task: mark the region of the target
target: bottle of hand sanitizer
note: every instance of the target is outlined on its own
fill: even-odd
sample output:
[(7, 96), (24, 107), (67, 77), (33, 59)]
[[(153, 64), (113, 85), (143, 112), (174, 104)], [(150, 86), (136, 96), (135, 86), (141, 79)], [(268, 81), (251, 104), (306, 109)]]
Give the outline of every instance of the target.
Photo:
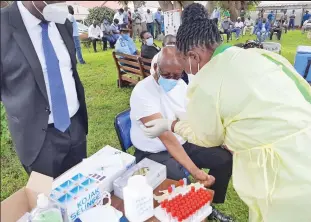
[(57, 205), (53, 204), (49, 204), (49, 199), (42, 193), (38, 195), (37, 202), (37, 206), (36, 208), (32, 210), (31, 214), (30, 219), (31, 222), (63, 222), (61, 211), (59, 207)]
[(145, 221), (150, 218), (154, 215), (153, 194), (153, 190), (151, 186), (147, 182), (145, 177), (141, 175), (136, 175), (129, 178), (127, 186), (123, 188), (124, 203), (125, 213), (126, 218), (131, 222), (141, 222)]

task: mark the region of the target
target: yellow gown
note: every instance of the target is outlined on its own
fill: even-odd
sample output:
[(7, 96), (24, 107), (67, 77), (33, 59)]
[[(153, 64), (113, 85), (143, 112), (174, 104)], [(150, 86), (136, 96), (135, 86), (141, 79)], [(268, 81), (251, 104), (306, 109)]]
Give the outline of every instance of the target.
[(249, 222), (311, 222), (311, 86), (299, 75), (288, 61), (280, 55), (260, 49), (250, 49), (246, 50), (236, 47), (225, 48), (225, 46), (220, 46), (216, 50), (211, 61), (199, 71), (189, 86), (187, 97), (188, 101), (187, 110), (187, 120), (178, 122), (175, 127), (175, 132), (194, 144), (206, 147), (217, 146), (225, 143), (233, 153), (233, 185), (239, 196), (249, 206)]

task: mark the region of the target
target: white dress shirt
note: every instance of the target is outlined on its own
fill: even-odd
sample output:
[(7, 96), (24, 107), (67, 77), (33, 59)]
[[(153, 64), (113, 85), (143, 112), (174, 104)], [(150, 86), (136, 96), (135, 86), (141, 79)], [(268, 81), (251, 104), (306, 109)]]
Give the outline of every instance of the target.
[(102, 36), (103, 35), (101, 30), (100, 26), (96, 25), (96, 26), (95, 28), (93, 24), (89, 26), (88, 33), (88, 37), (91, 38), (95, 38), (100, 39)]
[(153, 23), (153, 15), (150, 11), (149, 15), (147, 12), (146, 15), (146, 19), (147, 23)]
[(118, 19), (119, 21), (119, 23), (117, 24), (121, 25), (125, 22), (123, 21), (124, 19), (124, 14), (122, 13), (121, 15), (118, 11), (114, 16), (113, 20), (114, 19)]
[(245, 26), (247, 26), (248, 27), (253, 25), (254, 23), (252, 19), (248, 20), (247, 18), (245, 21)]
[(140, 8), (139, 7), (138, 12), (141, 16), (141, 23), (147, 22), (146, 21), (146, 14), (143, 9), (144, 8)]
[(241, 28), (239, 29), (243, 28), (244, 25), (242, 21), (238, 22), (235, 23), (235, 28)]
[[(48, 28), (48, 32), (49, 38), (52, 44), (59, 62), (60, 70), (66, 95), (69, 113), (70, 117), (74, 116), (78, 110), (80, 105), (78, 100), (75, 82), (73, 76), (71, 59), (65, 44), (54, 22), (49, 22)], [(46, 63), (43, 49), (42, 40), (42, 29), (40, 25), (41, 20), (32, 15), (24, 6), (21, 1), (18, 1), (18, 7), (23, 21), (27, 31), (29, 35), (35, 50), (41, 65), (45, 82), (49, 103), (52, 111), (51, 99), (49, 82)], [(51, 112), (49, 116), (48, 124), (54, 123), (53, 112)]]

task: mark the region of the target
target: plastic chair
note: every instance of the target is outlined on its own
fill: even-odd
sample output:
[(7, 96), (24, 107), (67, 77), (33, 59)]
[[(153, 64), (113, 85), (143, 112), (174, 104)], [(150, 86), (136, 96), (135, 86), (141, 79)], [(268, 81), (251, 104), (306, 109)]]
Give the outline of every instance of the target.
[[(131, 123), (130, 116), (130, 109), (128, 109), (118, 114), (115, 118), (114, 124), (117, 135), (122, 149), (122, 151), (126, 152), (133, 144), (132, 143), (130, 136)], [(190, 174), (183, 166), (182, 168), (187, 178)]]
[(125, 152), (133, 145), (130, 136), (131, 123), (130, 116), (130, 109), (128, 109), (118, 114), (115, 118), (114, 124), (117, 135), (122, 149)]

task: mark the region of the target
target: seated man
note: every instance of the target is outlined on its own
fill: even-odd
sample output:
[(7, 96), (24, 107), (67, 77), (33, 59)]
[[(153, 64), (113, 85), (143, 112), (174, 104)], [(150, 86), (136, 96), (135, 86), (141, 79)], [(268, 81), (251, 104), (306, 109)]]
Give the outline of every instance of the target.
[(104, 20), (101, 26), (101, 29), (103, 33), (102, 42), (103, 40), (103, 50), (106, 51), (107, 49), (107, 42), (109, 42), (110, 48), (113, 49), (116, 42), (119, 36), (120, 35), (115, 36), (112, 31), (110, 27), (109, 23), (107, 19), (104, 19)]
[[(227, 187), (232, 173), (232, 157), (231, 153), (222, 147), (202, 148), (183, 140), (180, 136), (168, 131), (164, 133), (158, 138), (151, 139), (146, 136), (141, 128), (142, 125), (152, 120), (160, 118), (174, 119), (177, 112), (186, 113), (186, 98), (187, 86), (181, 78), (182, 69), (177, 59), (175, 47), (164, 47), (159, 54), (157, 63), (154, 65), (155, 73), (140, 81), (135, 87), (132, 93), (130, 100), (131, 114), (130, 112), (131, 124), (131, 139), (133, 144), (136, 149), (135, 151), (136, 161), (138, 162), (144, 158), (148, 158), (167, 166), (167, 178), (175, 180), (186, 178), (184, 168), (188, 170), (197, 181), (206, 181), (205, 186), (211, 184), (214, 176), (215, 182), (211, 189), (215, 189), (214, 203), (223, 203), (225, 199)], [(206, 168), (210, 169), (209, 174), (213, 176), (207, 176), (204, 171), (199, 169)], [(231, 221), (227, 219), (219, 221)]]
[(250, 35), (252, 35), (254, 31), (254, 23), (250, 16), (245, 20), (244, 25), (245, 25), (243, 29), (243, 37), (246, 33), (246, 31), (250, 31)]
[(153, 59), (153, 58), (161, 49), (154, 43), (152, 35), (147, 31), (143, 31), (140, 33), (140, 37), (142, 42), (141, 53), (141, 57), (148, 59)]
[(277, 35), (277, 39), (280, 40), (281, 38), (282, 30), (282, 26), (281, 21), (277, 20), (276, 20), (273, 25), (270, 32), (270, 40), (272, 40), (273, 35), (276, 31)]
[(260, 42), (258, 43), (264, 42), (267, 37), (268, 37), (270, 30), (270, 23), (266, 21), (266, 18), (263, 18), (262, 22), (261, 20), (258, 21), (257, 32), (256, 30), (257, 34), (257, 40)]
[(308, 30), (309, 31), (311, 31), (311, 17), (303, 23), (302, 29), (302, 33), (303, 33)]
[(227, 36), (227, 42), (229, 42), (229, 40), (231, 37), (231, 32), (230, 25), (234, 26), (234, 23), (230, 21), (228, 17), (226, 17), (223, 22), (222, 21), (221, 28), (224, 30), (219, 32), (221, 33), (219, 34), (226, 34)]
[(242, 22), (240, 17), (238, 17), (236, 23), (235, 21), (234, 27), (232, 31), (233, 32), (235, 33), (236, 39), (237, 41), (239, 38), (244, 25), (243, 22)]
[[(176, 42), (176, 36), (169, 34), (165, 36), (162, 43), (162, 47), (171, 46), (175, 46)], [(152, 60), (151, 67), (150, 71), (151, 75), (155, 75), (154, 64), (157, 62), (159, 53), (157, 53), (153, 58)], [(188, 86), (189, 80), (188, 74), (186, 74), (184, 70), (182, 73), (182, 81), (183, 79)]]
[(88, 30), (88, 36), (91, 40), (93, 45), (93, 48), (95, 53), (97, 52), (96, 47), (96, 41), (102, 40), (101, 39), (102, 33), (100, 27), (98, 26), (96, 21), (94, 19), (93, 24), (91, 24)]
[(126, 25), (122, 25), (120, 29), (120, 32), (121, 34), (116, 43), (115, 50), (117, 52), (126, 54), (131, 55), (138, 55), (138, 51), (132, 38), (131, 38), (129, 33), (130, 31)]

